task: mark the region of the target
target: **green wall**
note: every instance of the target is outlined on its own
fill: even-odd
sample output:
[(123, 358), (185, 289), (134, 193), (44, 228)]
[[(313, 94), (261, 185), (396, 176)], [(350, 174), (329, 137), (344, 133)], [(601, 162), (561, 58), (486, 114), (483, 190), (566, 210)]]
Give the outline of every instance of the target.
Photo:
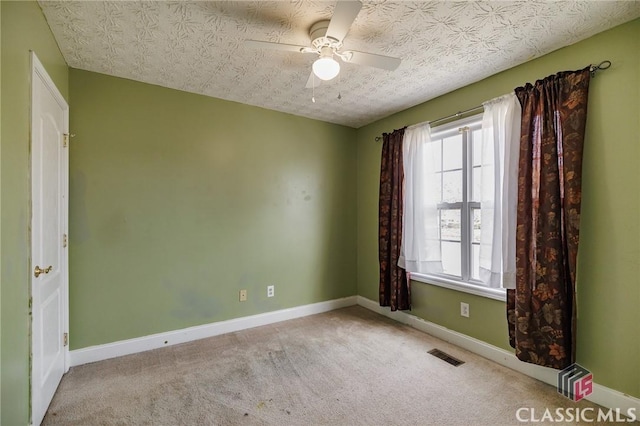
[(68, 96), (68, 69), (39, 7), (36, 2), (15, 2), (1, 1), (0, 5), (1, 11), (1, 44), (2, 68), (1, 79), (2, 105), (0, 151), (1, 188), (0, 195), (1, 200), (0, 221), (2, 228), (0, 245), (2, 254), (0, 283), (1, 305), (1, 391), (0, 398), (2, 409), (0, 422), (4, 425), (14, 425), (27, 424), (29, 417), (29, 319), (28, 302), (30, 291), (30, 242), (29, 237), (30, 215), (29, 146), (30, 120), (30, 50), (34, 50), (64, 97)]
[[(1, 355), (2, 351), (2, 333), (1, 320), (0, 322), (0, 424), (2, 417), (1, 392), (2, 386), (1, 387), (2, 379), (2, 359)], [(0, 4), (0, 101), (2, 98), (2, 86), (1, 82), (2, 78), (2, 61), (1, 57), (2, 35), (2, 8)], [(2, 186), (1, 172), (2, 156), (1, 150), (2, 144), (1, 130), (2, 128), (2, 113), (1, 100), (0, 103), (0, 189)], [(1, 292), (2, 262), (0, 261), (0, 320), (1, 318), (1, 299), (2, 301)], [(3, 257), (1, 255), (2, 251), (1, 247), (2, 235), (2, 222), (0, 219), (0, 259)], [(0, 194), (0, 216), (2, 209), (2, 198)]]
[[(317, 302), (356, 295), (356, 158), (355, 129), (71, 68), (70, 73), (71, 120), (70, 181), (70, 345), (74, 349)], [(238, 302), (239, 289), (248, 289), (248, 302)], [(275, 284), (275, 298), (266, 298), (266, 286)]]
[[(0, 101), (2, 98), (2, 61), (1, 57), (2, 35), (2, 8), (0, 4)], [(1, 389), (2, 377), (2, 333), (1, 320), (0, 323), (0, 424), (2, 419)], [(0, 189), (2, 186), (1, 172), (2, 156), (2, 136), (1, 138), (2, 130), (2, 111), (1, 100), (0, 102)], [(2, 316), (1, 301), (2, 300), (1, 293), (2, 262), (0, 261), (0, 320)], [(1, 260), (2, 246), (1, 242), (2, 240), (2, 222), (0, 219), (0, 258)], [(0, 194), (0, 216), (2, 209), (2, 198)]]
[[(578, 336), (577, 361), (592, 371), (595, 382), (640, 398), (640, 367), (638, 357), (640, 350), (640, 261), (640, 220), (640, 149), (640, 19), (629, 23), (420, 105), (358, 129), (358, 294), (373, 300), (378, 299), (377, 222), (378, 185), (381, 145), (373, 138), (393, 129), (441, 117), (479, 105), (484, 101), (512, 91), (516, 87), (562, 70), (580, 69), (589, 64), (608, 59), (614, 63), (610, 69), (597, 75), (591, 82), (583, 177), (583, 199), (578, 274)], [(412, 282), (413, 313), (425, 319), (506, 349), (508, 345), (504, 303), (418, 282)], [(471, 318), (459, 317), (459, 304), (462, 300), (470, 304)]]

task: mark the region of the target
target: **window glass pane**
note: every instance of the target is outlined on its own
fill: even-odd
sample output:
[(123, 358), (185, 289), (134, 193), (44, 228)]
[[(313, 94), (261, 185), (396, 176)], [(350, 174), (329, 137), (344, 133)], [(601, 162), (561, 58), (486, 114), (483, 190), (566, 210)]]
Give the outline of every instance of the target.
[(472, 242), (475, 243), (480, 243), (481, 221), (481, 213), (480, 209), (473, 209), (472, 224), (472, 232), (473, 238)]
[(473, 167), (472, 180), (472, 188), (471, 201), (481, 201), (481, 167)]
[(442, 202), (462, 202), (462, 169), (457, 171), (443, 172), (442, 175), (443, 183), (443, 187)]
[(431, 164), (435, 165), (435, 171), (441, 171), (442, 169), (441, 147), (442, 143), (442, 139), (438, 139), (431, 142), (431, 147), (427, 150), (433, 157)]
[(443, 170), (458, 169), (462, 168), (462, 136), (463, 135), (459, 134), (454, 136), (446, 138), (443, 141), (442, 147), (443, 153)]
[(479, 265), (480, 249), (480, 245), (478, 244), (472, 244), (472, 255), (471, 276), (473, 279), (480, 280)]
[(461, 276), (461, 247), (459, 242), (450, 242), (442, 241), (441, 245), (442, 251), (442, 256), (443, 272), (450, 275)]
[(479, 129), (472, 132), (472, 156), (473, 154), (472, 163), (474, 166), (481, 165), (482, 158), (481, 157), (482, 144), (481, 129)]
[(461, 221), (460, 223), (461, 215), (460, 210), (456, 209), (444, 209), (440, 211), (441, 240), (448, 240), (461, 241)]
[(442, 201), (443, 194), (442, 193), (442, 173), (438, 172), (439, 173), (435, 173), (435, 184), (437, 188), (437, 200)]

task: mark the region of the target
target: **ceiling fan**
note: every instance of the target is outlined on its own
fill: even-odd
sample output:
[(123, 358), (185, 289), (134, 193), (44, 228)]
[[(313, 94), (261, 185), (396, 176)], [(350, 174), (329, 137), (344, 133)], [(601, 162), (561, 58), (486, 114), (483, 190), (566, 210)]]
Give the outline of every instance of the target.
[(335, 59), (336, 57), (347, 63), (369, 66), (393, 71), (400, 65), (401, 59), (387, 56), (342, 49), (344, 39), (362, 7), (362, 3), (358, 1), (337, 1), (331, 20), (322, 20), (315, 23), (311, 26), (309, 33), (311, 40), (311, 47), (254, 40), (248, 40), (244, 43), (250, 47), (289, 51), (304, 53), (315, 54), (320, 57), (313, 62), (312, 70), (305, 88), (310, 88), (317, 85), (314, 76), (325, 82), (334, 78), (340, 73), (340, 63)]

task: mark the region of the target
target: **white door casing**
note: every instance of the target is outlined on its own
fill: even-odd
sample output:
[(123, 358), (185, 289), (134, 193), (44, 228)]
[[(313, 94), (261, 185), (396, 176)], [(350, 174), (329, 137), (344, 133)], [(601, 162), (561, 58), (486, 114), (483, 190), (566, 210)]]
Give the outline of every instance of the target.
[(68, 106), (35, 54), (31, 51), (32, 75), (31, 160), (31, 199), (32, 203), (31, 240), (31, 295), (32, 299), (31, 344), (31, 423), (39, 426), (63, 375), (68, 369), (68, 348), (65, 337), (68, 330), (68, 259), (67, 252), (68, 216)]

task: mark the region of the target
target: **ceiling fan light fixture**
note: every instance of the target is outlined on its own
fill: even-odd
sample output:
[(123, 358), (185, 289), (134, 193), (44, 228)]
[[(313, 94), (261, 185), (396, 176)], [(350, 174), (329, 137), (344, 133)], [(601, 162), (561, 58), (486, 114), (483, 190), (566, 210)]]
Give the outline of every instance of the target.
[(330, 56), (322, 56), (313, 63), (312, 68), (314, 73), (319, 79), (327, 81), (333, 79), (339, 74), (340, 70), (340, 66), (338, 62)]

